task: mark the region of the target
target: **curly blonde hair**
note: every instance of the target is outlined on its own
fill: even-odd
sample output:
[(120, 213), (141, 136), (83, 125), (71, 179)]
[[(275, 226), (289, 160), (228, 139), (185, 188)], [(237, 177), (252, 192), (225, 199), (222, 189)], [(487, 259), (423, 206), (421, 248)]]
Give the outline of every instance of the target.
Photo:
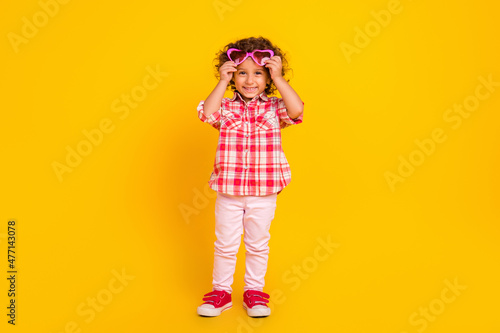
[[(227, 50), (231, 48), (236, 48), (246, 52), (250, 52), (254, 50), (261, 50), (268, 49), (273, 51), (275, 56), (279, 56), (282, 61), (282, 75), (289, 83), (289, 79), (285, 78), (292, 69), (289, 67), (286, 55), (280, 48), (274, 45), (267, 39), (261, 36), (257, 37), (251, 37), (239, 40), (233, 43), (229, 43), (221, 50), (216, 53), (216, 58), (214, 59), (215, 65), (215, 75), (217, 79), (220, 79), (219, 69), (224, 63), (230, 60), (227, 54)], [(277, 89), (271, 78), (271, 83), (266, 85), (265, 93), (269, 95), (273, 94)], [(229, 86), (232, 91), (236, 91), (234, 80), (231, 79)], [(270, 79), (270, 73), (268, 68), (264, 67), (269, 77)]]

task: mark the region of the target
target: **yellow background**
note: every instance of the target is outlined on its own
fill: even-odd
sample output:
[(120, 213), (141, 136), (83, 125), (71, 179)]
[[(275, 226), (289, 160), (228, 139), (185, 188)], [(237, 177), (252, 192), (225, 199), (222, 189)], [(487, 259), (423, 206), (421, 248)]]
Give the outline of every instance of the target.
[[(7, 220), (17, 220), (17, 325), (7, 325), (7, 280), (1, 282), (1, 332), (390, 332), (500, 332), (498, 320), (499, 279), (500, 95), (499, 86), (455, 129), (443, 117), (447, 109), (474, 95), (481, 76), (500, 83), (498, 3), (483, 0), (446, 2), (403, 0), (388, 24), (377, 31), (372, 13), (389, 9), (389, 1), (256, 1), (242, 0), (102, 2), (70, 0), (44, 23), (39, 1), (6, 1), (0, 3), (1, 65), (1, 180), (0, 239), (2, 276), (7, 276), (6, 245)], [(264, 35), (288, 53), (294, 76), (290, 82), (305, 103), (304, 123), (283, 130), (284, 150), (292, 168), (292, 183), (278, 196), (278, 206), (271, 230), (270, 255), (265, 291), (274, 294), (271, 317), (250, 321), (242, 307), (244, 246), (240, 250), (233, 295), (234, 307), (217, 318), (201, 318), (195, 314), (203, 294), (211, 290), (214, 232), (214, 191), (203, 193), (212, 169), (218, 132), (197, 118), (196, 107), (216, 86), (212, 61), (218, 49), (237, 38)], [(418, 156), (416, 140), (427, 140), (438, 127), (447, 137), (393, 192), (384, 175), (397, 172), (401, 157)], [(79, 164), (59, 180), (53, 169), (53, 162), (65, 163), (68, 146), (74, 149), (86, 139), (82, 131), (96, 129), (104, 118), (114, 126)], [(126, 117), (113, 111), (112, 102), (141, 85), (150, 67), (168, 73)], [(372, 26), (371, 41), (348, 59), (341, 50), (342, 42), (355, 46), (356, 30)], [(23, 25), (35, 16), (43, 26), (26, 42), (14, 47), (8, 36), (22, 36)], [(92, 317), (76, 312), (98, 296), (106, 304)], [(130, 278), (117, 293), (109, 293), (120, 286), (113, 274), (124, 270)], [(329, 239), (340, 246), (330, 254), (318, 246)], [(428, 319), (417, 314), (430, 306), (439, 314)], [(456, 281), (464, 288), (454, 296), (446, 283)]]

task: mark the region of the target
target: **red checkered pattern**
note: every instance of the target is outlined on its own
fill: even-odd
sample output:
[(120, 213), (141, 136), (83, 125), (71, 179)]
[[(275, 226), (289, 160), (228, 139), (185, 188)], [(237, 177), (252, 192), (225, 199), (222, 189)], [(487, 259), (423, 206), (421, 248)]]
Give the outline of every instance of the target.
[(208, 117), (203, 113), (204, 101), (200, 102), (197, 109), (200, 120), (211, 125), (220, 132), (213, 170), (209, 182), (210, 187), (216, 191), (233, 195), (243, 195), (262, 196), (280, 192), (291, 182), (291, 170), (281, 145), (281, 130), (291, 125), (302, 123), (303, 113), (295, 119), (290, 118), (282, 98), (269, 97), (263, 92), (248, 102), (244, 101), (239, 93), (235, 92), (233, 98), (223, 98), (219, 109)]

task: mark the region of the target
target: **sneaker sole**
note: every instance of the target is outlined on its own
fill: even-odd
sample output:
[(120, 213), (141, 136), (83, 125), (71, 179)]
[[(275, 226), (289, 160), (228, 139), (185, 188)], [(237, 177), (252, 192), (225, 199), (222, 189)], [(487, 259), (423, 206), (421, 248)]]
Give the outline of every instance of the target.
[(271, 312), (270, 308), (265, 309), (252, 309), (247, 307), (245, 303), (243, 303), (243, 307), (247, 312), (248, 316), (253, 317), (265, 317), (269, 316)]
[(197, 311), (198, 315), (206, 317), (212, 317), (219, 316), (222, 312), (231, 308), (232, 306), (232, 302), (227, 303), (227, 304), (220, 308), (212, 308), (214, 309), (208, 308), (202, 308), (198, 307)]

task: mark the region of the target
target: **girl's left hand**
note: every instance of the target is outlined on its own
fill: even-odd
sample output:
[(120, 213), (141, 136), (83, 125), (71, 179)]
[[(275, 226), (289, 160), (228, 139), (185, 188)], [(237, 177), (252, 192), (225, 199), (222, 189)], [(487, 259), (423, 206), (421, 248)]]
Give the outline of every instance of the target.
[(273, 80), (282, 76), (282, 65), (281, 58), (278, 56), (273, 56), (273, 57), (265, 61), (265, 67), (269, 69), (272, 81)]

